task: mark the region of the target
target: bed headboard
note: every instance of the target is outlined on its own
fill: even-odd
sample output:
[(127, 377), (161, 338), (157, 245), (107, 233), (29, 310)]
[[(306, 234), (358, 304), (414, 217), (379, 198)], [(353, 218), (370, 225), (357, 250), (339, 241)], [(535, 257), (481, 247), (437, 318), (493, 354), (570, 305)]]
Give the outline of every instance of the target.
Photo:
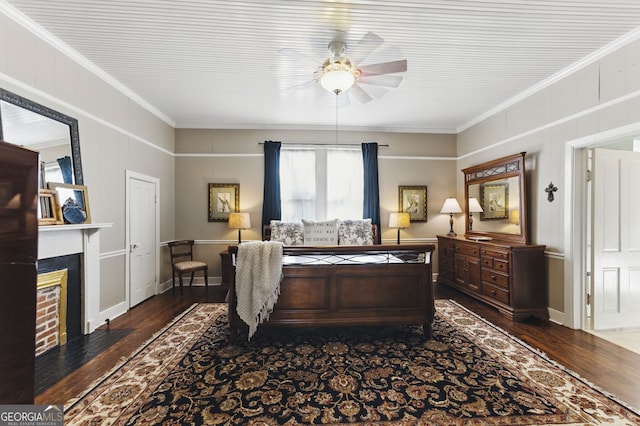
[[(263, 241), (269, 241), (271, 238), (271, 226), (269, 225), (263, 225), (262, 238)], [(374, 244), (379, 244), (378, 241), (379, 241), (378, 236), (378, 228), (376, 224), (371, 224), (372, 228), (373, 238)]]

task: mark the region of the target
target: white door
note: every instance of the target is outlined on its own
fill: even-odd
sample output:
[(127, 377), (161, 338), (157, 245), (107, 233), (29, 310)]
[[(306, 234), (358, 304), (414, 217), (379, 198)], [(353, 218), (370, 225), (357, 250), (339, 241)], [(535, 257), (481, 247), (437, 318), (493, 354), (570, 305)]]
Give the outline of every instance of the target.
[(157, 293), (157, 260), (158, 256), (157, 227), (157, 189), (158, 183), (151, 178), (127, 173), (128, 229), (129, 256), (129, 306), (132, 307)]
[(640, 153), (625, 151), (602, 149), (594, 149), (593, 182), (593, 227), (592, 234), (593, 240), (592, 263), (593, 278), (592, 329), (597, 330), (640, 326), (640, 221), (637, 216), (640, 209)]

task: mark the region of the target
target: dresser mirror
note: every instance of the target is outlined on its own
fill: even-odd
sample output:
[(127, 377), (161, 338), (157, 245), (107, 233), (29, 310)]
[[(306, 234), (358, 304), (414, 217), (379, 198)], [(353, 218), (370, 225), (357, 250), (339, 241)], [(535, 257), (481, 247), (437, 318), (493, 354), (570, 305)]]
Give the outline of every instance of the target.
[[(33, 149), (40, 153), (40, 160), (43, 164), (43, 171), (45, 182), (57, 182), (84, 185), (83, 178), (79, 139), (78, 124), (77, 120), (66, 115), (8, 91), (0, 88), (0, 140)], [(64, 182), (58, 160), (68, 156), (71, 160), (71, 171), (70, 182)]]
[(526, 152), (520, 153), (473, 166), (462, 170), (465, 176), (465, 212), (467, 212), (465, 237), (481, 241), (493, 239), (528, 244), (525, 169), (524, 157)]

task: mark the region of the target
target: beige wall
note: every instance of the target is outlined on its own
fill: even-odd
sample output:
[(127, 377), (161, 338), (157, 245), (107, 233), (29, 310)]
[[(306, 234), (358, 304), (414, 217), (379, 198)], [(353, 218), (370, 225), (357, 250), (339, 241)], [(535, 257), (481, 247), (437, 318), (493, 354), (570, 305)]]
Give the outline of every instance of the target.
[(125, 301), (125, 257), (126, 253), (125, 228), (125, 169), (158, 178), (161, 186), (160, 241), (173, 239), (175, 218), (174, 213), (174, 129), (104, 81), (8, 17), (0, 14), (0, 87), (75, 118), (78, 122), (85, 185), (88, 189), (92, 221), (96, 223), (112, 223), (112, 227), (101, 229), (101, 273), (100, 306), (101, 315), (108, 317), (121, 312)]
[[(226, 223), (207, 221), (208, 183), (240, 183), (240, 210), (251, 214), (252, 229), (243, 231), (243, 240), (259, 239), (262, 205), (264, 163), (262, 142), (266, 140), (278, 140), (284, 143), (330, 143), (335, 140), (335, 131), (239, 130), (220, 130), (176, 129), (176, 238), (197, 239), (196, 255), (210, 264), (210, 276), (220, 276), (219, 253), (229, 245), (237, 241), (237, 231), (228, 229)], [(379, 149), (379, 172), (381, 211), (382, 238), (393, 242), (396, 238), (396, 230), (387, 229), (389, 212), (398, 210), (398, 185), (426, 185), (428, 189), (428, 221), (423, 223), (413, 223), (410, 228), (402, 231), (401, 238), (405, 241), (434, 241), (436, 235), (448, 231), (448, 217), (439, 213), (443, 200), (455, 193), (455, 135), (360, 132), (340, 131), (339, 136), (340, 143), (349, 144), (375, 141), (382, 145)]]
[[(528, 152), (526, 164), (530, 214), (531, 239), (533, 243), (547, 245), (549, 300), (549, 306), (560, 314), (558, 320), (570, 322), (568, 318), (561, 318), (569, 302), (566, 296), (572, 292), (577, 277), (565, 283), (565, 262), (573, 263), (580, 260), (566, 257), (571, 248), (565, 246), (566, 229), (573, 219), (564, 214), (570, 210), (566, 200), (571, 200), (571, 187), (565, 187), (565, 182), (570, 182), (567, 165), (571, 158), (564, 158), (568, 146), (588, 144), (587, 137), (596, 142), (606, 140), (609, 134), (623, 134), (625, 126), (636, 127), (640, 119), (640, 41), (634, 41), (605, 56), (593, 64), (586, 66), (458, 134), (457, 143), (458, 169), (490, 159), (523, 151)], [(548, 203), (544, 189), (551, 181), (559, 188), (554, 202)], [(462, 194), (462, 179), (458, 175), (458, 194)]]

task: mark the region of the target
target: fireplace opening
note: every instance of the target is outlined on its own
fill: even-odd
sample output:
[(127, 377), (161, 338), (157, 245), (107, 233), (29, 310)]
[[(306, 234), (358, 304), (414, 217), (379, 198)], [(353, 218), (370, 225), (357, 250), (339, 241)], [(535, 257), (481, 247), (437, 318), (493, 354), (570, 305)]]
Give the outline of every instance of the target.
[[(66, 313), (65, 317), (58, 320), (66, 322), (66, 341), (68, 342), (81, 336), (82, 334), (82, 299), (81, 288), (82, 284), (81, 277), (81, 256), (79, 253), (51, 258), (38, 260), (38, 274), (41, 274), (65, 270), (67, 271), (66, 296)], [(61, 293), (61, 290), (55, 290), (53, 287), (49, 292), (57, 292)], [(49, 297), (54, 297), (54, 295), (49, 295)]]

